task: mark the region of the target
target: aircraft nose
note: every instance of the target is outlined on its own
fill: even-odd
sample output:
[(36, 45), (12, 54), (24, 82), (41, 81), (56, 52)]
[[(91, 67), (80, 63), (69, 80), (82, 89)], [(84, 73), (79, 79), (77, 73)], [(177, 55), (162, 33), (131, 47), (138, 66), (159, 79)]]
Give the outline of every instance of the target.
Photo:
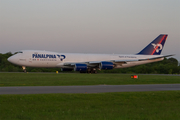
[(7, 60), (12, 63), (13, 59), (12, 56), (7, 59)]
[(17, 61), (15, 56), (12, 56), (7, 59), (7, 60), (12, 63), (16, 63), (16, 61)]

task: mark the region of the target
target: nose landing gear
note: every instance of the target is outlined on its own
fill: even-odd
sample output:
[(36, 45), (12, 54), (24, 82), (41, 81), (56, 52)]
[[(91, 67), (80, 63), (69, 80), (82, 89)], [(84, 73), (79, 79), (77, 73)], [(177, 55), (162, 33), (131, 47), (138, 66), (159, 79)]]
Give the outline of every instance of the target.
[(22, 68), (24, 72), (25, 74), (26, 72), (26, 67), (24, 66), (22, 66)]

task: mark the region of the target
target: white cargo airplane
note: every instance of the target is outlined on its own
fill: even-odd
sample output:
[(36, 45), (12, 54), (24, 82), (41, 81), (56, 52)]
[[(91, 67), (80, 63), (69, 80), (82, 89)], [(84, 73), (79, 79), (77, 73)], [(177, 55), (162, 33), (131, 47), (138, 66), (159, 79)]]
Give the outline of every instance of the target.
[(8, 58), (8, 61), (12, 63), (21, 66), (26, 73), (26, 66), (29, 67), (58, 67), (62, 69), (62, 71), (67, 71), (71, 70), (78, 71), (82, 72), (95, 73), (99, 70), (103, 69), (108, 70), (115, 68), (123, 68), (130, 67), (138, 65), (150, 63), (160, 61), (164, 59), (164, 57), (168, 57), (173, 55), (160, 55), (165, 43), (166, 39), (168, 35), (164, 34), (161, 34), (141, 51), (138, 53), (133, 55), (113, 54), (91, 54), (71, 53), (59, 53), (46, 51), (34, 50), (23, 50), (12, 56)]

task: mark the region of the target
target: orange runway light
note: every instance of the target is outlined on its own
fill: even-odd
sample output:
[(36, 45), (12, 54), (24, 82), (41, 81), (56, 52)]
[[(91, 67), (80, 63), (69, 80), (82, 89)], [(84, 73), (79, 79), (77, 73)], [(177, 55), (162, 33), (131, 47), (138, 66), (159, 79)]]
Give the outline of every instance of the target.
[(138, 79), (138, 75), (131, 75), (131, 78), (136, 79)]

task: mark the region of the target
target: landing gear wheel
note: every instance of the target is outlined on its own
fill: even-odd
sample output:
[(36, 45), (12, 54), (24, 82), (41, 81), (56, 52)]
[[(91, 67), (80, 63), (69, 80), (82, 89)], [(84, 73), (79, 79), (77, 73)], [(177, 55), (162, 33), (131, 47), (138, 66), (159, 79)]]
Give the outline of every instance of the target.
[(24, 66), (22, 66), (22, 68), (24, 72), (25, 74), (26, 72), (26, 67)]
[(80, 73), (86, 73), (86, 71), (80, 71)]
[(88, 68), (87, 73), (91, 74), (95, 73), (96, 75), (97, 71), (96, 69), (89, 69)]
[(90, 75), (91, 71), (90, 68), (89, 70), (88, 68), (87, 73), (89, 73)]
[(92, 73), (96, 74), (98, 72), (95, 70), (91, 70), (91, 74)]

